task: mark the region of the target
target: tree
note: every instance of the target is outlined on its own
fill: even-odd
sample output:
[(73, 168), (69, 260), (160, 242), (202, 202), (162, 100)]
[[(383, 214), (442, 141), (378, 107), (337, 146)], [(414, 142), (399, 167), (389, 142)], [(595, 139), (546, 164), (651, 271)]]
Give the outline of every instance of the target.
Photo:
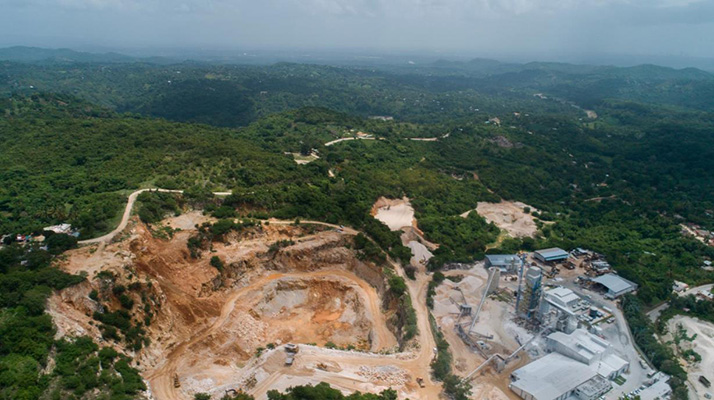
[(222, 271), (224, 266), (223, 261), (217, 256), (212, 256), (210, 261), (210, 265), (217, 269), (218, 271)]
[(61, 233), (53, 234), (46, 238), (45, 244), (46, 244), (50, 253), (56, 255), (61, 253), (65, 251), (76, 247), (78, 241), (76, 237), (69, 235)]

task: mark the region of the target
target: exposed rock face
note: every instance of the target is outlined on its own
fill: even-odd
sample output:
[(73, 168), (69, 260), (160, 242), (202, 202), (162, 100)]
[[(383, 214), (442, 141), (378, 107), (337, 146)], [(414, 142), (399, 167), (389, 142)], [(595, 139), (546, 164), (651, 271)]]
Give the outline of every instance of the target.
[[(337, 345), (376, 350), (394, 348), (397, 342), (386, 321), (396, 312), (396, 304), (387, 294), (385, 278), (380, 267), (359, 260), (350, 248), (351, 236), (333, 231), (283, 225), (261, 226), (228, 236), (225, 243), (214, 242), (200, 259), (192, 259), (186, 243), (194, 230), (179, 231), (169, 240), (154, 238), (145, 226), (136, 224), (129, 239), (114, 244), (71, 251), (63, 267), (70, 272), (88, 271), (88, 281), (54, 295), (49, 302), (50, 312), (60, 327), (58, 335), (89, 335), (105, 345), (109, 344), (135, 357), (147, 377), (168, 368), (182, 376), (190, 376), (218, 365), (228, 366), (250, 359), (259, 347), (288, 342), (324, 344), (331, 341)], [(98, 322), (93, 320), (93, 314), (121, 310), (120, 293), (135, 303), (129, 312), (133, 323), (146, 324), (146, 346), (134, 353), (122, 342), (103, 341)], [(222, 260), (223, 268), (219, 271), (208, 262), (215, 255)], [(100, 301), (91, 300), (90, 293), (95, 290)]]

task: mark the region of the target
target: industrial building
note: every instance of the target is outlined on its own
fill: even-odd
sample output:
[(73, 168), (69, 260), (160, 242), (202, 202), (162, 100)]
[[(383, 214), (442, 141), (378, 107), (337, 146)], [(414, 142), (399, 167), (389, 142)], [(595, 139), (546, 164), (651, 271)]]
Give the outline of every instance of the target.
[(612, 347), (609, 342), (582, 329), (577, 329), (569, 335), (562, 332), (554, 332), (547, 337), (547, 346), (549, 350), (557, 352), (575, 360), (594, 367), (599, 374), (609, 379), (614, 379), (624, 373), (629, 369), (629, 362), (614, 354)]
[(569, 258), (569, 253), (562, 249), (558, 248), (550, 248), (548, 249), (539, 250), (534, 252), (534, 257), (538, 260), (544, 263), (554, 262), (561, 261), (565, 260)]
[(518, 316), (522, 318), (529, 319), (536, 316), (539, 307), (541, 294), (542, 272), (540, 268), (534, 267), (529, 267), (519, 286), (519, 290), (516, 302), (516, 311)]
[[(508, 387), (519, 396), (526, 400), (563, 400), (576, 395), (578, 388), (591, 382), (602, 384), (602, 379), (595, 370), (584, 364), (557, 353), (551, 353), (511, 373), (511, 382)], [(595, 400), (611, 389), (610, 381), (606, 381), (597, 395), (585, 397), (575, 397), (583, 400)], [(591, 390), (582, 390), (583, 395)]]
[(595, 278), (594, 277), (591, 281), (596, 284), (600, 285), (607, 290), (606, 297), (614, 299), (623, 295), (637, 290), (638, 285), (613, 273), (609, 273)]
[(489, 285), (486, 289), (486, 295), (496, 292), (499, 288), (500, 275), (501, 271), (499, 267), (492, 267), (488, 269), (488, 277), (489, 277), (488, 281)]
[(583, 312), (589, 305), (570, 289), (560, 287), (556, 287), (544, 292), (543, 297), (540, 303), (539, 316), (542, 326), (549, 326), (563, 332), (570, 333), (574, 331), (578, 325), (578, 319), (576, 313)]
[(555, 287), (544, 292), (544, 306), (550, 305), (559, 309), (573, 313), (583, 310), (587, 306), (578, 295), (571, 290), (563, 287)]
[(608, 379), (614, 379), (629, 369), (629, 363), (613, 353), (612, 347), (608, 342), (582, 329), (577, 329), (569, 335), (558, 331), (547, 336), (547, 348), (551, 353), (513, 372), (509, 388), (522, 398), (528, 400), (560, 400), (569, 399), (594, 400), (608, 392), (612, 386)]
[(650, 386), (644, 389), (639, 395), (641, 400), (659, 400), (668, 399), (672, 393), (671, 387), (668, 383), (668, 378), (666, 379), (661, 379), (656, 382)]
[(485, 267), (487, 270), (493, 267), (498, 267), (502, 273), (516, 273), (520, 267), (522, 262), (518, 255), (511, 255), (499, 254), (497, 255), (486, 255), (485, 263)]

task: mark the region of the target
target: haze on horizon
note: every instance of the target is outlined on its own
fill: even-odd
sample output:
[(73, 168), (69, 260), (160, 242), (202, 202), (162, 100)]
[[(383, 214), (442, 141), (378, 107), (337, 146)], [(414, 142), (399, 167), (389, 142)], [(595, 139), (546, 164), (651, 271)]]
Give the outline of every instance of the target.
[(535, 59), (558, 59), (567, 54), (617, 54), (713, 58), (714, 50), (710, 39), (714, 37), (714, 1), (705, 0), (200, 0), (0, 0), (0, 46), (22, 45), (48, 47), (124, 49), (176, 48), (221, 49), (293, 48), (308, 49), (369, 49), (381, 51), (428, 51), (447, 54), (464, 53), (475, 56), (520, 54)]

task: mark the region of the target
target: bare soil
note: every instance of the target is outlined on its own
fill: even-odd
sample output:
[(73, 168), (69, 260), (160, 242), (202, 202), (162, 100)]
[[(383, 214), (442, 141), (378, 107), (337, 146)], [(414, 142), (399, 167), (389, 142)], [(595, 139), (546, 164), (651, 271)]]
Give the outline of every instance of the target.
[(699, 377), (703, 375), (710, 380), (714, 379), (712, 372), (714, 369), (714, 324), (687, 316), (677, 315), (668, 321), (668, 338), (671, 339), (671, 334), (677, 330), (677, 325), (681, 324), (684, 329), (686, 329), (688, 338), (696, 335), (693, 341), (689, 342), (683, 339), (679, 344), (683, 348), (691, 349), (702, 356), (702, 361), (698, 363), (683, 361), (688, 374), (688, 380), (690, 384), (697, 392), (689, 394), (699, 398), (704, 398), (704, 393), (710, 393), (711, 389), (706, 387), (699, 381)]
[(410, 204), (408, 198), (398, 199), (388, 199), (381, 196), (373, 206), (372, 211), (372, 215), (377, 219), (389, 227), (394, 232), (406, 227), (416, 227), (416, 221), (414, 217), (414, 210)]
[[(525, 213), (524, 210), (527, 206), (532, 212), (536, 212), (536, 209), (521, 202), (504, 201), (497, 203), (479, 202), (475, 211), (489, 222), (493, 222), (496, 226), (505, 231), (512, 237), (533, 237), (536, 233), (538, 228), (535, 222), (535, 218), (529, 213)], [(468, 211), (460, 215), (465, 218), (472, 211)]]
[[(87, 272), (90, 281), (53, 295), (47, 308), (58, 326), (58, 335), (89, 335), (99, 342), (134, 356), (156, 399), (190, 399), (195, 392), (210, 391), (223, 386), (241, 387), (241, 382), (233, 380), (254, 357), (258, 349), (272, 343), (279, 345), (287, 342), (324, 344), (328, 342), (372, 352), (390, 352), (396, 350), (397, 340), (387, 321), (395, 311), (385, 297), (385, 279), (380, 268), (359, 260), (347, 246), (353, 233), (345, 229), (341, 232), (321, 227), (298, 227), (275, 222), (226, 238), (225, 243), (215, 242), (201, 259), (191, 259), (186, 241), (196, 231), (190, 227), (207, 220), (199, 213), (192, 213), (164, 221), (166, 225), (181, 229), (169, 240), (154, 238), (144, 225), (131, 220), (119, 243), (93, 245), (70, 251), (61, 267), (71, 273)], [(91, 316), (100, 306), (88, 297), (91, 290), (107, 291), (98, 275), (102, 271), (112, 272), (118, 284), (128, 285), (137, 281), (144, 285), (141, 293), (128, 292), (138, 305), (132, 312), (136, 320), (144, 320), (143, 304), (148, 304), (154, 316), (146, 332), (151, 344), (137, 353), (125, 349), (121, 344), (104, 342)], [(410, 376), (396, 368), (380, 374), (363, 369), (361, 379), (368, 384), (360, 390), (374, 391), (381, 384), (375, 380), (384, 379), (386, 385), (399, 377)], [(292, 368), (289, 373), (307, 377), (327, 372)], [(221, 272), (208, 264), (211, 256), (218, 256), (225, 265)], [(121, 307), (108, 295), (100, 297), (110, 310)], [(275, 250), (270, 246), (279, 241), (292, 241), (291, 245)], [(179, 377), (181, 388), (173, 388), (174, 373)], [(284, 358), (274, 370), (283, 369)], [(335, 370), (344, 369), (338, 364), (333, 364)], [(266, 393), (250, 390), (259, 395)]]

